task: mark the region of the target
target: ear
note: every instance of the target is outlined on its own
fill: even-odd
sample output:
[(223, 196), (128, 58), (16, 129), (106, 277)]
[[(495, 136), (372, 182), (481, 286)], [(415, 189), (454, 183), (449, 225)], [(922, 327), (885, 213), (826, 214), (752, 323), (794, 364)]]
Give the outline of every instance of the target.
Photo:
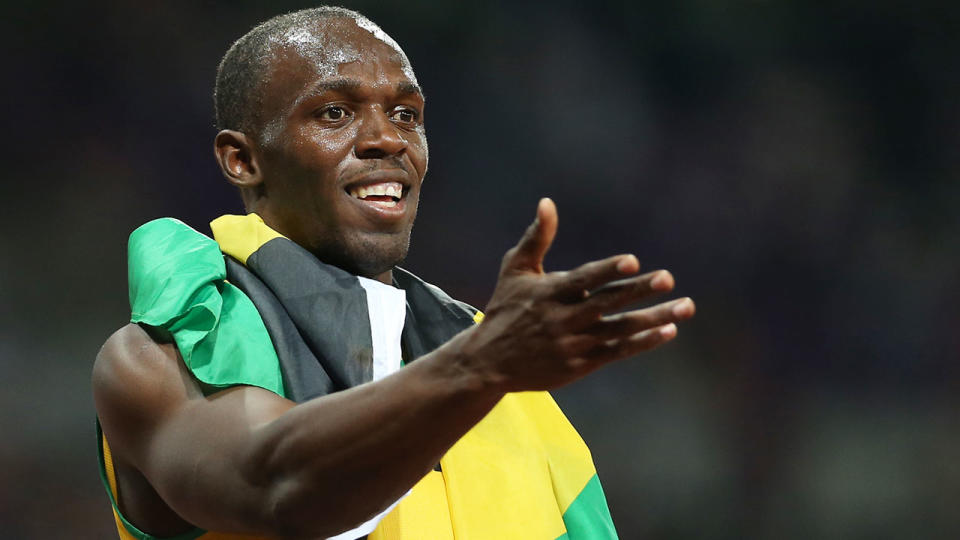
[(263, 179), (260, 168), (257, 162), (256, 154), (252, 139), (240, 131), (230, 130), (222, 130), (216, 135), (214, 143), (215, 156), (225, 178), (232, 184), (240, 188), (250, 188), (260, 185)]

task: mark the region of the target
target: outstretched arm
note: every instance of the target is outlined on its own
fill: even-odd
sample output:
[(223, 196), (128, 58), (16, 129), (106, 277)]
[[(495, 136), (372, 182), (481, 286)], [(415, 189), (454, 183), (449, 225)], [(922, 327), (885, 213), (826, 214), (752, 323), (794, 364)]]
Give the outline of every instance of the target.
[[(142, 474), (166, 505), (185, 520), (206, 529), (289, 536), (330, 536), (364, 521), (393, 502), (433, 467), (447, 450), (509, 391), (551, 389), (573, 381), (605, 364), (663, 344), (677, 335), (674, 323), (693, 316), (693, 302), (687, 298), (620, 314), (622, 308), (674, 287), (672, 277), (665, 270), (636, 276), (640, 265), (631, 254), (588, 263), (568, 272), (544, 273), (542, 261), (556, 233), (557, 215), (553, 203), (545, 198), (538, 206), (537, 217), (517, 246), (507, 252), (484, 322), (463, 332), (444, 345), (389, 377), (297, 405), (258, 387), (238, 387), (204, 397), (180, 359), (174, 344), (159, 344), (133, 324), (113, 335), (100, 353), (94, 371), (95, 400), (103, 429), (113, 448), (117, 468)], [(159, 523), (163, 517), (121, 490), (121, 503), (136, 524)]]

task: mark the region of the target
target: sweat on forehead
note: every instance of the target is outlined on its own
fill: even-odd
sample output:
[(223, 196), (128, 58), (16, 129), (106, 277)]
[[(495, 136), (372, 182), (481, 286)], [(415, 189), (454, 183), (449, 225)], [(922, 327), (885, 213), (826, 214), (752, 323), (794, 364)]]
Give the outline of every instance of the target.
[(409, 62), (397, 43), (372, 22), (364, 18), (352, 19), (338, 18), (310, 22), (302, 26), (292, 27), (282, 34), (272, 37), (269, 41), (270, 53), (278, 56), (291, 55), (299, 56), (308, 62), (318, 76), (331, 77), (336, 75), (340, 65), (362, 60), (366, 55), (386, 55), (392, 61), (404, 67), (408, 77), (412, 78), (412, 70), (409, 70)]
[(311, 62), (320, 76), (333, 75), (340, 64), (356, 61), (365, 53), (373, 53), (361, 44), (371, 38), (389, 47), (411, 82), (416, 80), (406, 56), (398, 44), (374, 23), (359, 13), (344, 8), (323, 6), (277, 16), (255, 27), (232, 45), (219, 65), (214, 93), (214, 99), (217, 130), (231, 129), (253, 134), (263, 128), (261, 109), (264, 105), (263, 82), (270, 78), (270, 72), (279, 55), (296, 54)]
[(317, 76), (330, 77), (336, 75), (340, 65), (360, 60), (360, 48), (355, 40), (344, 34), (343, 23), (338, 20), (335, 25), (326, 20), (317, 24), (320, 28), (292, 27), (282, 34), (271, 38), (268, 44), (272, 67), (277, 67), (275, 59), (292, 56), (302, 58), (315, 70)]

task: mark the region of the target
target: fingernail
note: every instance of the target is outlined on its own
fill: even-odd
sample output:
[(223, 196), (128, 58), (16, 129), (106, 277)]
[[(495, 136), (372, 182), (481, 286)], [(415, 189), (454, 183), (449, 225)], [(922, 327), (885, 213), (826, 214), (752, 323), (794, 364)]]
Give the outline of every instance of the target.
[(672, 279), (669, 273), (665, 271), (661, 271), (652, 279), (651, 283), (651, 287), (655, 290), (666, 290), (672, 288)]
[(660, 332), (661, 336), (665, 338), (669, 338), (675, 336), (677, 332), (677, 328), (674, 323), (670, 323), (665, 325), (660, 328)]
[(636, 272), (639, 268), (639, 262), (637, 258), (633, 255), (629, 255), (622, 258), (617, 262), (616, 268), (618, 272), (626, 274)]
[(677, 317), (683, 317), (689, 315), (692, 307), (692, 303), (689, 298), (685, 298), (680, 300), (674, 305), (672, 309), (672, 313)]

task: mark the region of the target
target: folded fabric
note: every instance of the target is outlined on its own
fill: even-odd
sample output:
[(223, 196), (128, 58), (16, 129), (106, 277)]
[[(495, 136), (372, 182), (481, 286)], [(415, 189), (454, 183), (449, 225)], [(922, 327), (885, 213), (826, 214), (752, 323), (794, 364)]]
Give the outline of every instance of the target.
[[(171, 333), (187, 365), (207, 393), (240, 384), (258, 386), (298, 402), (375, 380), (398, 368), (400, 356), (413, 361), (482, 319), (482, 314), (400, 268), (394, 270), (394, 289), (382, 284), (364, 283), (356, 276), (322, 262), (296, 244), (267, 227), (256, 214), (224, 217), (212, 222), (216, 242), (174, 219), (158, 219), (137, 229), (130, 238), (130, 288), (132, 321)], [(411, 493), (375, 525), (370, 540), (445, 539), (600, 539), (617, 538), (588, 448), (546, 392), (522, 392), (508, 395), (445, 454), (437, 468), (412, 488)], [(101, 471), (112, 500), (116, 489), (107, 445), (101, 435)], [(154, 539), (126, 521), (114, 505), (120, 538)], [(197, 529), (176, 539), (235, 538)]]

